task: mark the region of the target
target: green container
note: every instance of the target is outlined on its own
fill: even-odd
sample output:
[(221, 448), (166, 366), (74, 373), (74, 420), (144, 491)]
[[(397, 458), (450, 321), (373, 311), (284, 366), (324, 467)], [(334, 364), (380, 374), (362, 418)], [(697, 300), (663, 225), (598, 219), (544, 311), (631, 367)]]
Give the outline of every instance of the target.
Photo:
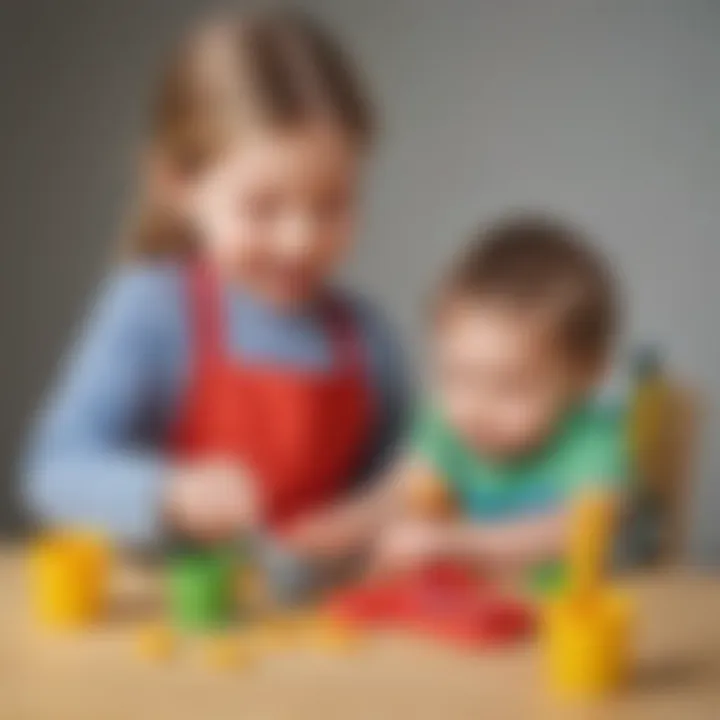
[(197, 631), (217, 629), (227, 624), (232, 618), (235, 609), (234, 596), (235, 565), (232, 553), (226, 548), (220, 549), (188, 549), (179, 551), (172, 556), (169, 563), (169, 603), (171, 616), (175, 624), (184, 630)]

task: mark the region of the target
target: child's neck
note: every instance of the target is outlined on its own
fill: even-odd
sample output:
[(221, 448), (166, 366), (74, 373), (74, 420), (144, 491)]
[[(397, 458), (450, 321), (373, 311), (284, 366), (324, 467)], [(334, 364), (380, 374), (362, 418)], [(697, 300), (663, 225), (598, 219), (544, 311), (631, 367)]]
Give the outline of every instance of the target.
[(223, 288), (233, 297), (247, 304), (274, 315), (293, 316), (315, 315), (319, 306), (328, 293), (327, 288), (317, 288), (310, 292), (297, 297), (279, 297), (255, 283), (250, 279), (224, 272), (220, 272), (218, 277)]
[(562, 435), (581, 402), (577, 397), (565, 407), (543, 432), (523, 446), (503, 452), (499, 452), (491, 448), (486, 447), (477, 442), (470, 444), (470, 449), (479, 456), (499, 465), (510, 465), (526, 461), (549, 447), (558, 437)]

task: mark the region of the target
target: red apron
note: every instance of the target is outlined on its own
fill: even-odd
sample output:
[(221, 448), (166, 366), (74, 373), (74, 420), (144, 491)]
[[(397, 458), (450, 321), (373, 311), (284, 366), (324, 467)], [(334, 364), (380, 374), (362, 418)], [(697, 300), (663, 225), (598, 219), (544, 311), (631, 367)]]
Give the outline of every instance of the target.
[(371, 425), (371, 396), (361, 343), (350, 317), (337, 303), (329, 303), (326, 319), (332, 350), (332, 368), (316, 371), (264, 363), (250, 364), (229, 355), (225, 342), (219, 283), (207, 268), (195, 265), (188, 273), (188, 295), (190, 310), (192, 346), (190, 385), (174, 436), (176, 453), (185, 458), (212, 456), (236, 460), (249, 470), (256, 479), (265, 518), (272, 525), (282, 524), (337, 497), (352, 479), (358, 468)]

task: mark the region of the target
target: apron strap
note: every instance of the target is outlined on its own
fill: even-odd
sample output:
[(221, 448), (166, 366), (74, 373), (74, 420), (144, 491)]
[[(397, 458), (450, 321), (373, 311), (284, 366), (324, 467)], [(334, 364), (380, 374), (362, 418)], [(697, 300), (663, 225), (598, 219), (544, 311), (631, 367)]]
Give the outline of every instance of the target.
[[(206, 264), (195, 263), (188, 269), (188, 289), (192, 346), (196, 358), (200, 361), (216, 360), (224, 355), (223, 330), (223, 317), (219, 287), (213, 272)], [(366, 356), (360, 339), (356, 319), (345, 301), (336, 297), (330, 297), (325, 315), (325, 323), (329, 335), (334, 366), (344, 372), (353, 374), (360, 377), (365, 375)]]
[(365, 376), (366, 357), (357, 326), (357, 321), (346, 302), (336, 297), (332, 297), (328, 302), (328, 309), (326, 313), (326, 324), (331, 342), (334, 366), (341, 370), (359, 376)]
[(218, 285), (210, 268), (199, 262), (189, 266), (187, 279), (192, 351), (197, 359), (203, 362), (219, 358), (223, 351), (222, 334), (222, 312)]

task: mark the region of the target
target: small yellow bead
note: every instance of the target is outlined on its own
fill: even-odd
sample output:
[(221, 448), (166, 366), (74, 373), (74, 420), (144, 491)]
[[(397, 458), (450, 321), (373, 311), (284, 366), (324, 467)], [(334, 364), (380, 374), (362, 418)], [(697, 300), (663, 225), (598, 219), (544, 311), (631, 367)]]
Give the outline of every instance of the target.
[(345, 654), (357, 649), (360, 641), (360, 636), (358, 632), (347, 624), (327, 619), (321, 619), (315, 622), (315, 627), (311, 628), (309, 639), (312, 646), (320, 650)]
[(250, 654), (243, 652), (237, 637), (228, 636), (211, 638), (208, 642), (205, 655), (208, 666), (217, 670), (230, 670), (239, 668), (247, 663)]
[(156, 662), (168, 661), (174, 653), (176, 648), (175, 636), (166, 626), (158, 625), (160, 626), (151, 626), (143, 629), (138, 636), (138, 650), (141, 657)]

